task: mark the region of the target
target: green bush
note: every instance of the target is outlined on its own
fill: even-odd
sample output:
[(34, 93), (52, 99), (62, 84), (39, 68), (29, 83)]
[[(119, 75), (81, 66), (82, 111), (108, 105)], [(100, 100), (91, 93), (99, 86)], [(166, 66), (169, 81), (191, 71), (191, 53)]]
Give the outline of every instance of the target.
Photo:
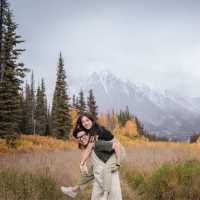
[(132, 169), (130, 170), (129, 166), (126, 166), (122, 167), (120, 171), (121, 171), (122, 174), (124, 179), (126, 180), (128, 184), (133, 190), (137, 190), (137, 191), (140, 195), (144, 193), (145, 183), (145, 175), (134, 169), (134, 170)]
[(141, 195), (141, 199), (150, 200), (200, 200), (200, 161), (188, 161), (183, 163), (170, 164), (166, 164), (161, 167), (153, 172), (150, 176), (146, 177), (139, 174), (139, 175), (135, 172), (130, 176), (131, 170), (128, 176), (129, 183), (133, 189), (137, 191)]

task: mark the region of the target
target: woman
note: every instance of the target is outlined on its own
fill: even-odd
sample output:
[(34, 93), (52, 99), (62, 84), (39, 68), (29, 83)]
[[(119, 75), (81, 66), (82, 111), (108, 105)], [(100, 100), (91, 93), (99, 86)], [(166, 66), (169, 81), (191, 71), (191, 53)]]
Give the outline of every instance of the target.
[[(92, 200), (102, 200), (106, 199), (113, 200), (122, 200), (121, 190), (118, 171), (119, 164), (116, 160), (115, 156), (109, 153), (105, 153), (106, 149), (110, 149), (110, 144), (102, 141), (113, 141), (114, 137), (111, 132), (106, 129), (95, 122), (95, 120), (87, 113), (85, 113), (79, 117), (77, 121), (76, 127), (73, 134), (76, 139), (81, 138), (80, 142), (80, 146), (83, 145), (88, 145), (90, 138), (98, 136), (98, 140), (102, 142), (100, 148), (94, 148), (91, 154), (91, 160), (93, 165), (91, 170), (90, 168), (89, 172), (81, 177), (81, 181), (79, 186), (73, 188), (69, 187), (68, 188), (64, 187), (62, 189), (63, 192), (71, 196), (71, 197), (75, 197), (79, 191), (84, 189), (85, 185), (89, 182), (94, 179), (94, 182), (92, 196)], [(122, 147), (121, 150), (120, 159), (124, 159), (125, 155), (125, 151)], [(86, 164), (81, 166), (82, 171), (87, 171)], [(104, 151), (102, 151), (102, 147), (104, 147)], [(83, 130), (81, 134), (80, 130)], [(111, 169), (113, 173), (110, 173)], [(86, 132), (87, 134), (82, 133)], [(109, 175), (110, 174), (110, 178)]]
[(76, 126), (73, 132), (73, 135), (76, 139), (77, 137), (77, 129), (80, 128), (84, 130), (92, 136), (97, 135), (98, 135), (100, 140), (111, 141), (114, 137), (110, 131), (109, 131), (104, 127), (99, 125), (89, 113), (82, 113), (84, 114), (80, 115), (77, 121)]

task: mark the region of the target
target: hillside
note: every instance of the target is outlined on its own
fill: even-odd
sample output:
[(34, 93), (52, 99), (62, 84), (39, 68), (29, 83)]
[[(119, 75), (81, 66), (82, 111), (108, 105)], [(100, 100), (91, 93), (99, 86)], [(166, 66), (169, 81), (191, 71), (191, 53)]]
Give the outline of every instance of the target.
[(75, 94), (82, 88), (87, 95), (89, 89), (93, 89), (99, 108), (100, 112), (112, 112), (112, 108), (116, 111), (123, 109), (128, 105), (131, 113), (135, 114), (144, 124), (146, 128), (147, 128), (155, 134), (159, 134), (161, 131), (164, 135), (166, 133), (183, 134), (183, 138), (187, 139), (184, 134), (188, 136), (194, 132), (199, 130), (199, 125), (198, 121), (200, 117), (200, 106), (198, 98), (192, 98), (185, 96), (181, 96), (169, 90), (161, 91), (152, 88), (147, 85), (140, 85), (130, 81), (119, 78), (112, 73), (108, 71), (104, 71), (97, 73), (93, 73), (86, 78), (82, 78), (81, 75), (78, 80), (72, 78), (69, 80), (70, 84), (70, 93)]

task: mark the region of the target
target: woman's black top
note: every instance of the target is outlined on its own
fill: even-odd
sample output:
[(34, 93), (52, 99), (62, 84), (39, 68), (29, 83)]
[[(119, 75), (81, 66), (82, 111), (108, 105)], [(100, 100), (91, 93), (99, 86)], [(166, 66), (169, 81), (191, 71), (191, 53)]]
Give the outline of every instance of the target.
[(94, 147), (94, 151), (99, 159), (101, 159), (105, 164), (107, 161), (111, 156), (114, 152), (114, 150), (112, 148), (112, 142), (108, 143), (103, 143), (103, 141), (111, 141), (114, 137), (112, 133), (110, 131), (103, 127), (99, 125), (96, 125), (95, 129), (98, 136), (98, 138), (99, 144), (98, 142), (95, 149)]
[(114, 151), (112, 147), (113, 147), (113, 142), (111, 141), (97, 140), (95, 143), (94, 151), (98, 158), (104, 162), (105, 164), (107, 161), (111, 156), (112, 154), (113, 156)]
[(108, 141), (112, 140), (114, 137), (112, 133), (104, 127), (96, 124), (95, 127), (95, 131), (99, 137), (98, 138), (99, 140), (103, 140)]

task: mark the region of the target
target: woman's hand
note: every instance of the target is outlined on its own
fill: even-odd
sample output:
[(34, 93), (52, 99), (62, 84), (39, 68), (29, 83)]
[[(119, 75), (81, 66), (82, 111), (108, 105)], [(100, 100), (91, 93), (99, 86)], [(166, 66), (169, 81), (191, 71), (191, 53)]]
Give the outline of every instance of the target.
[(95, 136), (91, 136), (90, 139), (89, 143), (95, 143), (96, 139)]
[(81, 174), (84, 174), (82, 175), (87, 174), (88, 174), (88, 169), (86, 163), (80, 162), (80, 168)]
[(94, 142), (90, 142), (87, 147), (86, 150), (89, 151), (90, 151), (94, 148), (95, 144)]

